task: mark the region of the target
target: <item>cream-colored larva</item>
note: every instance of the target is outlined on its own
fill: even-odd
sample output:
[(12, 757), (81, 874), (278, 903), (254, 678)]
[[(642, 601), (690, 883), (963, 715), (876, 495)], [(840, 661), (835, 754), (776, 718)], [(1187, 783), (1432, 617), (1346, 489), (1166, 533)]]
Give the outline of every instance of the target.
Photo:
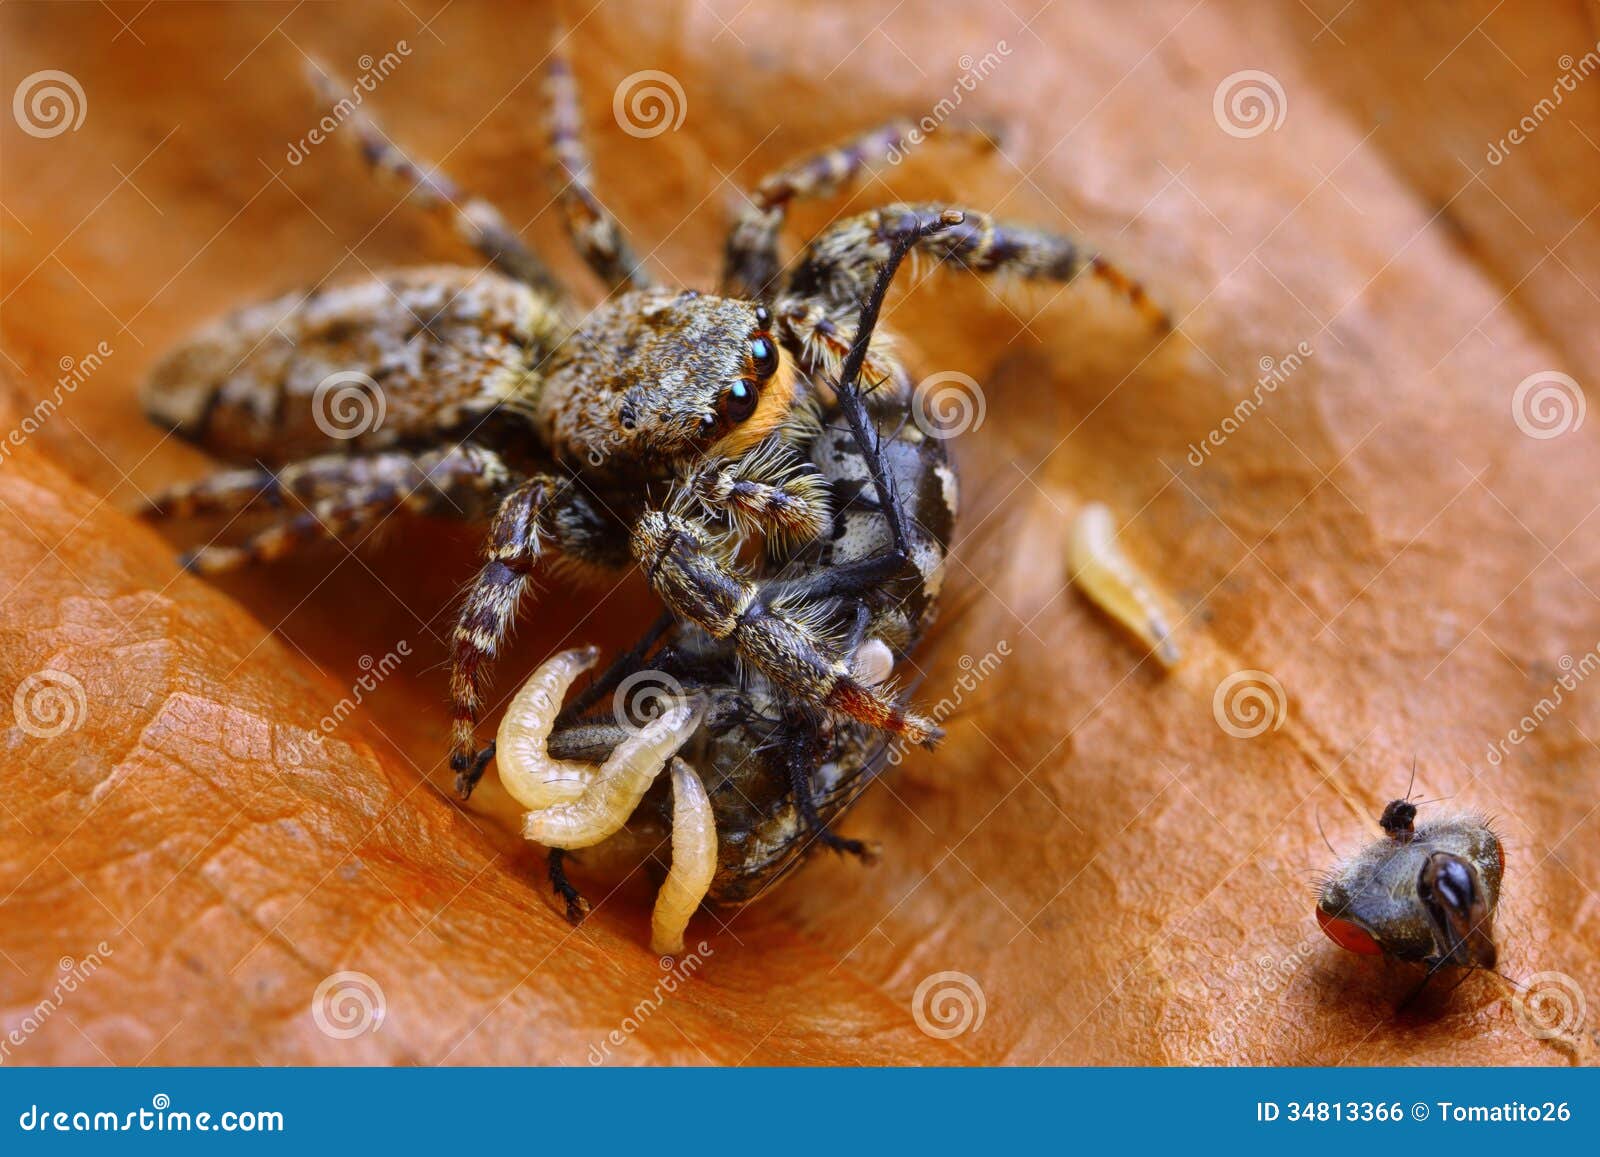
[(534, 811), (577, 801), (599, 771), (598, 764), (553, 760), (547, 753), (547, 739), (568, 689), (578, 676), (593, 666), (600, 652), (593, 646), (560, 652), (540, 667), (516, 693), (505, 713), (496, 739), (496, 765), (503, 788), (522, 806)]
[(657, 897), (652, 917), (652, 951), (664, 955), (678, 955), (684, 949), (684, 934), (690, 920), (709, 890), (717, 864), (717, 837), (710, 799), (698, 775), (684, 760), (675, 756), (670, 764), (674, 801), (671, 843), (672, 849), (670, 869)]
[(1171, 668), (1179, 661), (1180, 654), (1172, 638), (1163, 613), (1147, 581), (1121, 551), (1116, 542), (1116, 531), (1110, 510), (1103, 504), (1094, 503), (1085, 507), (1075, 519), (1070, 536), (1069, 565), (1073, 582), (1099, 607), (1126, 627), (1151, 648), (1153, 654), (1164, 667)]
[(669, 759), (697, 728), (703, 710), (699, 704), (677, 703), (619, 743), (577, 800), (529, 812), (524, 821), (524, 837), (548, 847), (572, 849), (594, 846), (621, 830)]
[(877, 686), (887, 681), (893, 672), (894, 656), (887, 644), (876, 638), (869, 638), (858, 647), (851, 659), (852, 676), (859, 682), (868, 686)]

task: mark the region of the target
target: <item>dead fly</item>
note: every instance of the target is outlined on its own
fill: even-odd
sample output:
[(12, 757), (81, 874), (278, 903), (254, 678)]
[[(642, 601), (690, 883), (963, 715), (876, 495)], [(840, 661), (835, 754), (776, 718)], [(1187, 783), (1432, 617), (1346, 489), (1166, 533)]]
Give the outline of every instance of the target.
[(1376, 955), (1426, 965), (1427, 975), (1401, 1006), (1415, 998), (1438, 971), (1446, 967), (1494, 971), (1498, 959), (1493, 925), (1504, 868), (1503, 844), (1483, 816), (1455, 815), (1416, 825), (1418, 805), (1407, 798), (1390, 801), (1378, 821), (1385, 834), (1333, 869), (1321, 886), (1316, 915), (1323, 932), (1340, 947), (1360, 955)]

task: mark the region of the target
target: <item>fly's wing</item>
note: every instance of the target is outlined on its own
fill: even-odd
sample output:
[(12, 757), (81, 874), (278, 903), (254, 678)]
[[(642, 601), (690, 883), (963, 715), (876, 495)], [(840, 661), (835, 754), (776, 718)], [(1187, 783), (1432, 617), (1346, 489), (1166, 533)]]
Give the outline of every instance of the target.
[(526, 286), (492, 271), (446, 266), (393, 271), (248, 307), (209, 326), (159, 362), (142, 392), (148, 416), (222, 458), (274, 465), (320, 453), (367, 451), (435, 439), (506, 403), (517, 409), (532, 384), (531, 373), (560, 339), (563, 323), (556, 303)]

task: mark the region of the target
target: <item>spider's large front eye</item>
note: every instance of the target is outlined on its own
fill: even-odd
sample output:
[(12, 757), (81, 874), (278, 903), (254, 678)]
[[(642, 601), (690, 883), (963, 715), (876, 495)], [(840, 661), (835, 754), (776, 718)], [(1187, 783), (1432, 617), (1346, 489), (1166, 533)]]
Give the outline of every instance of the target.
[(779, 363), (777, 348), (770, 338), (763, 335), (755, 337), (752, 341), (750, 348), (752, 360), (757, 374), (762, 381), (768, 379), (777, 371)]
[(719, 402), (719, 411), (724, 423), (730, 426), (740, 424), (749, 418), (755, 411), (759, 398), (758, 392), (751, 382), (739, 381), (722, 393)]

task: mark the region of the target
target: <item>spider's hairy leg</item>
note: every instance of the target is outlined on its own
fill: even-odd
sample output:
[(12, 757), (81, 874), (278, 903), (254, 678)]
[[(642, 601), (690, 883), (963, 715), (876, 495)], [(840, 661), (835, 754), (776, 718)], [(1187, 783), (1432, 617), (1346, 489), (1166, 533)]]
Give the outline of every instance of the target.
[(505, 495), (494, 516), (483, 553), (484, 563), (467, 589), (453, 636), (451, 662), (452, 736), (451, 766), (456, 776), (456, 789), (464, 798), (470, 794), (495, 750), (493, 745), (477, 750), (475, 732), (489, 678), (489, 667), (502, 649), (515, 619), (519, 603), (532, 582), (534, 569), (544, 557), (559, 552), (575, 560), (594, 554), (593, 560), (609, 566), (620, 560), (599, 557), (606, 540), (602, 517), (572, 481), (542, 474), (530, 476)]
[[(721, 291), (735, 297), (769, 298), (780, 271), (779, 236), (790, 204), (797, 199), (826, 197), (844, 189), (866, 171), (894, 160), (918, 138), (918, 124), (908, 119), (896, 119), (792, 163), (762, 178), (739, 213), (726, 240)], [(981, 127), (969, 124), (952, 126), (945, 131), (990, 143), (992, 139)]]
[(641, 517), (633, 533), (633, 553), (644, 567), (651, 586), (673, 612), (701, 627), (714, 637), (730, 641), (739, 654), (783, 690), (807, 702), (830, 708), (871, 726), (906, 737), (911, 742), (931, 746), (944, 734), (933, 721), (903, 708), (883, 689), (864, 684), (853, 676), (847, 657), (811, 621), (802, 603), (767, 603), (758, 587), (719, 558), (714, 545), (687, 519), (654, 509)]
[[(1067, 237), (1028, 226), (1000, 221), (981, 211), (956, 207), (964, 219), (960, 224), (920, 240), (916, 248), (937, 259), (977, 273), (1010, 275), (1024, 280), (1070, 282), (1086, 271), (1129, 302), (1159, 333), (1171, 329), (1170, 317), (1151, 300), (1141, 285), (1100, 254)], [(910, 215), (925, 217), (949, 208), (938, 204), (892, 204), (840, 221), (819, 235), (807, 248), (780, 293), (778, 313), (787, 309), (785, 298), (853, 305), (865, 295), (877, 269), (889, 255), (895, 223)]]
[(327, 454), (292, 462), (277, 470), (261, 467), (217, 471), (194, 482), (171, 486), (150, 497), (142, 513), (149, 518), (188, 518), (201, 515), (234, 515), (260, 500), (277, 509), (290, 499), (310, 504), (360, 493), (376, 501), (390, 496), (393, 505), (430, 513), (453, 513), (465, 520), (476, 516), (482, 510), (482, 497), (508, 485), (510, 473), (496, 454), (469, 443), (451, 448), (420, 453), (386, 452), (365, 455)]
[(204, 574), (223, 573), (251, 564), (274, 561), (317, 539), (337, 539), (370, 528), (395, 512), (469, 519), (481, 511), (491, 496), (506, 487), (511, 475), (497, 455), (476, 446), (464, 445), (419, 454), (393, 453), (346, 457), (329, 455), (286, 466), (280, 471), (228, 471), (156, 497), (147, 512), (153, 516), (238, 512), (260, 497), (282, 506), (286, 495), (302, 504), (303, 509), (235, 546), (210, 544), (186, 553), (181, 560), (185, 568)]
[(632, 250), (619, 223), (594, 194), (589, 155), (583, 140), (581, 107), (576, 79), (566, 59), (553, 51), (544, 78), (548, 135), (558, 196), (569, 235), (582, 258), (612, 291), (651, 288), (656, 281)]
[(343, 87), (315, 60), (306, 65), (306, 75), (319, 100), (335, 109), (352, 133), (362, 157), (374, 172), (392, 182), (412, 204), (445, 223), (464, 241), (508, 276), (557, 297), (563, 290), (545, 265), (522, 241), (490, 201), (461, 191), (438, 167), (414, 162), (384, 131), (380, 125), (352, 101), (349, 87)]

